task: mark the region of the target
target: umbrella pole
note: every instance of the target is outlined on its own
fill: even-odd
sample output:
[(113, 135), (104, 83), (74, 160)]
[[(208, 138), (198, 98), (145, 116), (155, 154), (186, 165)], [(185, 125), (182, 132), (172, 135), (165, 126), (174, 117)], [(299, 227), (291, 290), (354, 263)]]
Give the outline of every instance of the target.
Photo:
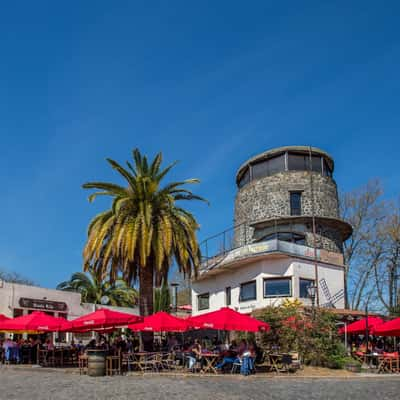
[(365, 332), (366, 338), (366, 354), (368, 353), (369, 341), (369, 332), (368, 315), (368, 304), (367, 302), (366, 309), (366, 328)]
[(39, 363), (39, 356), (40, 346), (38, 342), (37, 347), (36, 362), (36, 363), (39, 367), (40, 364)]

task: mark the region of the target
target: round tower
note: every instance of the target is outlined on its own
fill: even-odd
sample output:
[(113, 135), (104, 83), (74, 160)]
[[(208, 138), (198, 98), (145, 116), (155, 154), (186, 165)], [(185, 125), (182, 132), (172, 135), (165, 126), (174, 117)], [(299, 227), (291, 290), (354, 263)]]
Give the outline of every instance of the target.
[(269, 150), (246, 161), (239, 169), (236, 176), (236, 181), (238, 188), (235, 203), (235, 245), (240, 246), (246, 244), (273, 239), (277, 239), (311, 247), (315, 246), (320, 249), (343, 254), (343, 242), (350, 236), (352, 229), (348, 223), (340, 219), (337, 187), (333, 178), (334, 162), (331, 156), (323, 150), (314, 147), (300, 146), (289, 146)]

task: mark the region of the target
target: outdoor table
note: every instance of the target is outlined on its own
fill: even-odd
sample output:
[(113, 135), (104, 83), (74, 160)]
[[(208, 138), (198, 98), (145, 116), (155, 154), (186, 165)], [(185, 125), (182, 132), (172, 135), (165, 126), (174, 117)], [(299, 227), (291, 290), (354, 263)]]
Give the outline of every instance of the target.
[(210, 372), (216, 374), (217, 374), (217, 369), (216, 371), (215, 365), (217, 361), (220, 357), (220, 355), (215, 353), (203, 353), (202, 352), (201, 357), (205, 360), (206, 364), (203, 369), (203, 373)]
[(153, 356), (158, 353), (154, 352), (146, 352), (142, 351), (144, 352), (138, 352), (132, 353), (132, 357), (133, 361), (131, 364), (136, 365), (143, 373), (146, 369), (146, 361), (147, 357)]

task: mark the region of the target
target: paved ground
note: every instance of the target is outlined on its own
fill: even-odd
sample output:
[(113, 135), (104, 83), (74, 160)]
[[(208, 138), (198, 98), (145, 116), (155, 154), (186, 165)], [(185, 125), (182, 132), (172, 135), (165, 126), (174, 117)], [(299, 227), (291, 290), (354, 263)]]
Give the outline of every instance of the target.
[(93, 378), (69, 373), (57, 372), (49, 372), (41, 370), (16, 370), (0, 368), (0, 400), (85, 400), (90, 399), (101, 400), (122, 399), (138, 400), (145, 399), (191, 400), (204, 399), (210, 400), (229, 399), (235, 400), (254, 399), (289, 399), (308, 400), (313, 399), (336, 400), (349, 399), (354, 400), (363, 399), (393, 400), (399, 398), (400, 390), (400, 377), (376, 377), (343, 379), (329, 378), (307, 379), (308, 378), (242, 377), (219, 376), (215, 377), (162, 377), (154, 375)]

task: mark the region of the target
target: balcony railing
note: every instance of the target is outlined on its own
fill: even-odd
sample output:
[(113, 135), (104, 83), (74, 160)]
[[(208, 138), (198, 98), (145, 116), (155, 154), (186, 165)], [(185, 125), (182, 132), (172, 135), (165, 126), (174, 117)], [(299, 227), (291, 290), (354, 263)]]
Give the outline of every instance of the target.
[[(251, 241), (247, 238), (251, 235), (246, 234), (250, 228), (247, 223), (241, 223), (243, 224), (236, 225), (206, 239), (200, 243), (200, 248), (202, 256), (202, 264), (207, 263), (208, 260), (211, 260), (216, 258), (225, 256), (229, 252), (235, 249), (251, 243)], [(238, 238), (241, 238), (241, 244)]]
[[(201, 243), (202, 257), (201, 273), (215, 268), (222, 264), (226, 264), (236, 260), (264, 253), (270, 253), (277, 252), (295, 256), (303, 257), (337, 265), (343, 265), (343, 254), (331, 252), (321, 249), (315, 249), (312, 247), (276, 239), (254, 242), (246, 238), (251, 236), (244, 233), (249, 231), (249, 226), (246, 224), (242, 224), (224, 231), (217, 235), (211, 237)], [(237, 235), (235, 239), (235, 231)]]

